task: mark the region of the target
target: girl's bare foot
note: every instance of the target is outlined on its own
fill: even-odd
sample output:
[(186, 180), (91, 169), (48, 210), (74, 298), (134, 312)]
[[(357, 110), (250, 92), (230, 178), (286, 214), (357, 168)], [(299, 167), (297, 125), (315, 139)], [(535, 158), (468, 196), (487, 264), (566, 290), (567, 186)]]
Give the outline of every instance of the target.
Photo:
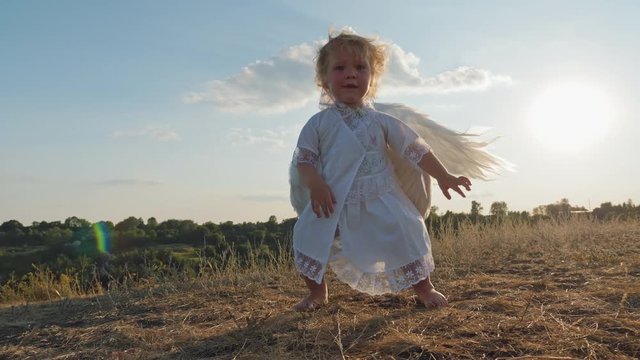
[(318, 284), (314, 281), (303, 276), (302, 276), (310, 292), (310, 294), (304, 298), (297, 304), (292, 308), (296, 311), (301, 312), (311, 311), (315, 310), (324, 305), (328, 303), (328, 291), (326, 282), (324, 278), (320, 284)]
[(427, 278), (414, 285), (413, 288), (419, 300), (425, 307), (430, 308), (435, 308), (446, 307), (448, 304), (446, 297), (435, 289), (429, 278)]
[(310, 295), (303, 299), (293, 307), (294, 311), (303, 312), (313, 311), (319, 308), (328, 303), (327, 297), (322, 298), (315, 298)]

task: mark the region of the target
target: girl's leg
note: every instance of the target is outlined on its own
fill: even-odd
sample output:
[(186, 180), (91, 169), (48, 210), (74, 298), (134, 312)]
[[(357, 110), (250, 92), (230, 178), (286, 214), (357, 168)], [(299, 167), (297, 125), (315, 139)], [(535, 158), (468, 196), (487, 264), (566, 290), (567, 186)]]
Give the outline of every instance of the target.
[(418, 298), (423, 305), (428, 308), (433, 307), (444, 307), (448, 305), (448, 301), (444, 295), (436, 290), (430, 280), (430, 277), (429, 277), (417, 283), (413, 288)]
[(328, 293), (327, 284), (325, 279), (323, 276), (322, 282), (319, 284), (312, 280), (302, 275), (301, 275), (310, 293), (307, 297), (303, 298), (299, 303), (294, 306), (294, 310), (299, 311), (311, 311), (323, 305), (328, 303)]

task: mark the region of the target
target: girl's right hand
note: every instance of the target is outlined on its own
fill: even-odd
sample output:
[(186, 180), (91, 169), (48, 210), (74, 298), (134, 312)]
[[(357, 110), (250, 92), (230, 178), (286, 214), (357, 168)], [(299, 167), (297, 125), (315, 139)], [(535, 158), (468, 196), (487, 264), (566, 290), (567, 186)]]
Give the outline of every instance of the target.
[(334, 205), (336, 201), (332, 191), (328, 184), (322, 178), (318, 176), (309, 185), (312, 210), (316, 214), (318, 218), (324, 217), (329, 218), (334, 211)]

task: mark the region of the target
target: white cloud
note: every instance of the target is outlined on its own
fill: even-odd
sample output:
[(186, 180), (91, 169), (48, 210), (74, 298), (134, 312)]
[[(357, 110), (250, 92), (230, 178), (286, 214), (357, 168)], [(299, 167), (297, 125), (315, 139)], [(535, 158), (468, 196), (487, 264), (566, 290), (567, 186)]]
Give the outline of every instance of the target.
[(289, 149), (295, 138), (299, 132), (300, 128), (298, 127), (284, 128), (280, 127), (275, 129), (263, 129), (241, 128), (234, 128), (230, 130), (229, 138), (230, 138), (233, 145), (256, 145), (265, 147), (271, 149)]
[[(259, 60), (245, 67), (237, 74), (223, 80), (214, 80), (208, 83), (206, 91), (192, 92), (183, 95), (183, 102), (189, 104), (208, 102), (215, 104), (219, 110), (227, 112), (249, 112), (278, 113), (301, 107), (310, 102), (318, 100), (319, 92), (314, 81), (314, 59), (317, 49), (323, 43), (305, 43), (287, 48), (279, 54), (267, 60)], [(512, 79), (508, 76), (494, 74), (488, 70), (466, 66), (443, 72), (432, 77), (423, 77), (418, 70), (420, 59), (413, 53), (404, 51), (399, 45), (387, 43), (389, 60), (387, 71), (381, 80), (381, 93), (404, 93), (409, 94), (442, 93), (466, 91), (482, 91), (497, 85), (510, 84)]]
[(314, 66), (313, 60), (316, 52), (316, 45), (305, 43), (290, 47), (278, 55), (268, 60), (260, 60), (243, 68), (240, 73), (224, 80), (214, 80), (209, 83), (206, 92), (191, 92), (183, 96), (183, 103), (213, 102), (220, 110), (230, 112), (258, 111), (265, 113), (274, 113), (283, 112), (303, 106), (308, 102), (316, 99), (313, 70)]
[(175, 132), (165, 127), (159, 126), (147, 126), (142, 128), (122, 130), (118, 130), (113, 132), (113, 137), (118, 138), (134, 138), (138, 137), (145, 138), (150, 138), (154, 140), (162, 142), (177, 141), (181, 140), (180, 136)]
[(462, 66), (455, 69), (443, 72), (432, 77), (422, 77), (418, 69), (420, 59), (412, 53), (406, 52), (396, 44), (389, 44), (388, 49), (389, 60), (387, 70), (381, 80), (381, 92), (422, 94), (427, 93), (443, 93), (469, 91), (481, 91), (497, 85), (510, 85), (512, 81), (509, 76), (493, 74), (488, 70), (467, 66)]

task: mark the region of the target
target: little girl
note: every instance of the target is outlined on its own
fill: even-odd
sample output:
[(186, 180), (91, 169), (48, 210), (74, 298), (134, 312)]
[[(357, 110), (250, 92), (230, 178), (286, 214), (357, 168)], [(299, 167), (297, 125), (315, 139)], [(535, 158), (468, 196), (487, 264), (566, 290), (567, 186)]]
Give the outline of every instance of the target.
[[(374, 109), (372, 103), (386, 59), (384, 46), (370, 39), (344, 32), (330, 39), (319, 51), (316, 66), (316, 81), (323, 91), (322, 110), (311, 118), (301, 130), (293, 160), (292, 187), (292, 202), (299, 214), (293, 234), (295, 264), (310, 292), (293, 308), (298, 311), (312, 310), (328, 302), (328, 292), (324, 275), (329, 263), (338, 278), (355, 289), (372, 295), (399, 291), (412, 287), (421, 303), (428, 307), (442, 307), (447, 305), (447, 298), (435, 289), (430, 279), (434, 267), (429, 236), (423, 220), (428, 211), (424, 206), (428, 192), (423, 181), (430, 175), (434, 177), (446, 198), (450, 199), (449, 189), (464, 196), (463, 188), (470, 192), (471, 181), (467, 178), (450, 174), (418, 134), (398, 119)], [(397, 173), (401, 168), (417, 177), (420, 191), (411, 190), (411, 184), (404, 184)]]

